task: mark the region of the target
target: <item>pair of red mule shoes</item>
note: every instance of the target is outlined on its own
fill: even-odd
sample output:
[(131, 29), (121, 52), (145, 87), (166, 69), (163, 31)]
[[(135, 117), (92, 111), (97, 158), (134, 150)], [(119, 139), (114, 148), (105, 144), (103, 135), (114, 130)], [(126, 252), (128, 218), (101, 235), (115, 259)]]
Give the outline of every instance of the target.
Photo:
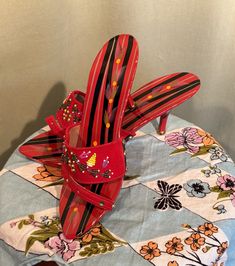
[(89, 76), (86, 95), (78, 90), (69, 94), (58, 111), (55, 118), (51, 115), (46, 120), (52, 131), (42, 134), (25, 143), (20, 149), (21, 153), (32, 159), (48, 165), (60, 165), (64, 182), (60, 198), (59, 212), (64, 235), (71, 239), (86, 232), (104, 216), (106, 212), (111, 210), (120, 191), (126, 168), (125, 161), (125, 155), (123, 141), (134, 135), (139, 128), (156, 118), (160, 116), (159, 133), (164, 134), (169, 111), (195, 94), (200, 86), (200, 81), (195, 75), (185, 72), (172, 74), (156, 79), (145, 85), (130, 95), (130, 91), (134, 78), (138, 60), (138, 45), (135, 39), (129, 35), (123, 34), (114, 37), (104, 44), (94, 60)]

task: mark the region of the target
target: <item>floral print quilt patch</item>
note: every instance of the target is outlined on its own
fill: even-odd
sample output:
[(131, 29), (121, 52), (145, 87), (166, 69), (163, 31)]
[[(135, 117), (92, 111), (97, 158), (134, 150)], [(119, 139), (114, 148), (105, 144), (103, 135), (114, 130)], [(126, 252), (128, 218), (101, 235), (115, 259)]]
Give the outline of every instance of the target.
[(154, 135), (156, 138), (163, 141), (168, 145), (175, 149), (169, 155), (175, 155), (184, 152), (186, 152), (190, 154), (192, 158), (197, 157), (204, 160), (209, 163), (214, 164), (221, 162), (233, 161), (231, 159), (220, 145), (211, 134), (197, 127), (185, 127), (187, 128), (182, 128), (175, 130), (171, 132), (167, 132), (164, 136), (162, 136), (155, 134)]
[(223, 265), (227, 257), (226, 252), (229, 245), (227, 238), (219, 228), (212, 223), (206, 222), (200, 225), (196, 228), (192, 228), (189, 224), (181, 224), (185, 231), (178, 232), (175, 234), (162, 237), (157, 237), (148, 241), (131, 244), (134, 250), (143, 257), (143, 259), (148, 261), (154, 265), (162, 265), (173, 266), (188, 265), (195, 266), (199, 265), (206, 266), (210, 265), (212, 266)]
[(188, 209), (206, 219), (215, 221), (222, 219), (235, 218), (235, 178), (215, 165), (216, 166), (211, 166), (201, 169), (190, 169), (176, 176), (164, 178), (164, 181), (160, 180), (143, 183), (142, 184), (148, 187), (152, 190), (156, 192), (156, 198), (153, 199), (154, 208), (161, 210), (165, 210), (168, 208), (179, 210), (183, 207)]
[(127, 244), (127, 243), (110, 232), (100, 224), (98, 224), (82, 236), (72, 240), (66, 239), (62, 231), (62, 229), (58, 215), (58, 209), (54, 208), (23, 217), (7, 222), (0, 226), (0, 237), (8, 244), (12, 246), (16, 249), (25, 253), (31, 252), (37, 254), (47, 254), (50, 256), (56, 254), (62, 258), (65, 262), (70, 262), (92, 256), (106, 253), (114, 251), (116, 248)]

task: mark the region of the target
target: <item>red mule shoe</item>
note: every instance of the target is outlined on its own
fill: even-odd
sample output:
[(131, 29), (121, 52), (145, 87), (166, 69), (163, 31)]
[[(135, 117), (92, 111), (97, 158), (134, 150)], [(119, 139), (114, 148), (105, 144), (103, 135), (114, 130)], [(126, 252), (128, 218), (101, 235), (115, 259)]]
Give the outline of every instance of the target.
[[(159, 134), (164, 134), (165, 132), (166, 125), (169, 112), (174, 108), (192, 97), (200, 88), (200, 81), (196, 75), (185, 72), (180, 73), (176, 73), (164, 76), (156, 79), (143, 86), (128, 97), (128, 102), (122, 123), (122, 128), (125, 130), (121, 132), (123, 136), (133, 135), (137, 130), (150, 121), (160, 116), (160, 122), (157, 130)], [(52, 123), (49, 123), (51, 130), (49, 133), (43, 133), (35, 137), (22, 145), (19, 149), (21, 153), (30, 159), (37, 161), (37, 162), (60, 167), (61, 163), (61, 159), (63, 138), (61, 138), (57, 135)], [(80, 92), (72, 92), (78, 94), (79, 94), (79, 108), (77, 113), (72, 111), (71, 111), (75, 116), (72, 121), (68, 121), (71, 123), (77, 119), (78, 123), (83, 109), (84, 94)], [(58, 121), (63, 120), (63, 115), (68, 113), (65, 107), (64, 110), (56, 115)], [(76, 104), (72, 100), (72, 106)], [(62, 119), (58, 119), (60, 115)], [(66, 124), (62, 127), (65, 128)]]
[(133, 81), (136, 69), (138, 56), (138, 46), (136, 41), (131, 35), (118, 35), (107, 42), (99, 52), (92, 66), (88, 81), (87, 92), (84, 103), (81, 124), (67, 129), (65, 139), (65, 146), (62, 158), (62, 175), (65, 180), (61, 193), (59, 210), (63, 231), (66, 237), (71, 239), (86, 232), (104, 216), (106, 212), (111, 210), (120, 191), (125, 171), (125, 164), (123, 147), (121, 133), (122, 120), (130, 91)]

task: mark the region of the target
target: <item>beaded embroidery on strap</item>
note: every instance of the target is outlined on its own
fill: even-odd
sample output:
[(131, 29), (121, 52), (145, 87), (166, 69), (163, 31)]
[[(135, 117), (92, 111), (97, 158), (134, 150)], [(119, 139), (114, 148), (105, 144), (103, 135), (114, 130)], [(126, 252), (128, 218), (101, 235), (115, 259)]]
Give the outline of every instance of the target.
[(65, 129), (69, 126), (75, 125), (80, 122), (83, 109), (83, 104), (82, 100), (85, 96), (86, 95), (82, 92), (78, 91), (74, 91), (69, 94), (60, 107), (56, 113), (55, 117), (52, 115), (48, 117), (45, 119), (47, 123), (53, 132), (55, 134), (61, 137), (64, 137)]
[(82, 147), (77, 148), (69, 146), (67, 140), (64, 144), (64, 150), (62, 156), (62, 161), (65, 170), (69, 172), (72, 177), (79, 183), (85, 184), (104, 183), (112, 181), (123, 177), (125, 173), (125, 162), (123, 148), (122, 140), (120, 139), (110, 143), (94, 146), (96, 147)]

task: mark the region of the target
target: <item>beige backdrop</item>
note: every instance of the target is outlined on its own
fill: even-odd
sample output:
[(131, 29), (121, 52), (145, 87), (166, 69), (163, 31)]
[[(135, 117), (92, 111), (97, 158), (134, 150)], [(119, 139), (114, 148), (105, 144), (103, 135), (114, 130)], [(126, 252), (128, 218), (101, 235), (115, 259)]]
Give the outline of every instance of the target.
[(141, 85), (161, 75), (178, 71), (190, 71), (196, 74), (201, 78), (202, 84), (201, 91), (190, 101), (184, 104), (173, 112), (183, 118), (193, 122), (214, 134), (231, 155), (235, 158), (235, 129), (234, 116), (235, 108), (234, 101), (235, 91), (235, 0), (183, 0), (179, 1), (149, 0), (54, 0), (1, 0), (0, 5), (0, 133), (0, 162), (2, 166), (15, 148), (28, 136), (44, 124), (44, 118), (55, 111), (68, 91), (85, 87), (90, 66), (94, 57), (104, 42), (111, 37), (119, 33), (129, 33), (135, 36), (139, 42), (140, 54), (139, 64), (133, 89), (137, 89)]

